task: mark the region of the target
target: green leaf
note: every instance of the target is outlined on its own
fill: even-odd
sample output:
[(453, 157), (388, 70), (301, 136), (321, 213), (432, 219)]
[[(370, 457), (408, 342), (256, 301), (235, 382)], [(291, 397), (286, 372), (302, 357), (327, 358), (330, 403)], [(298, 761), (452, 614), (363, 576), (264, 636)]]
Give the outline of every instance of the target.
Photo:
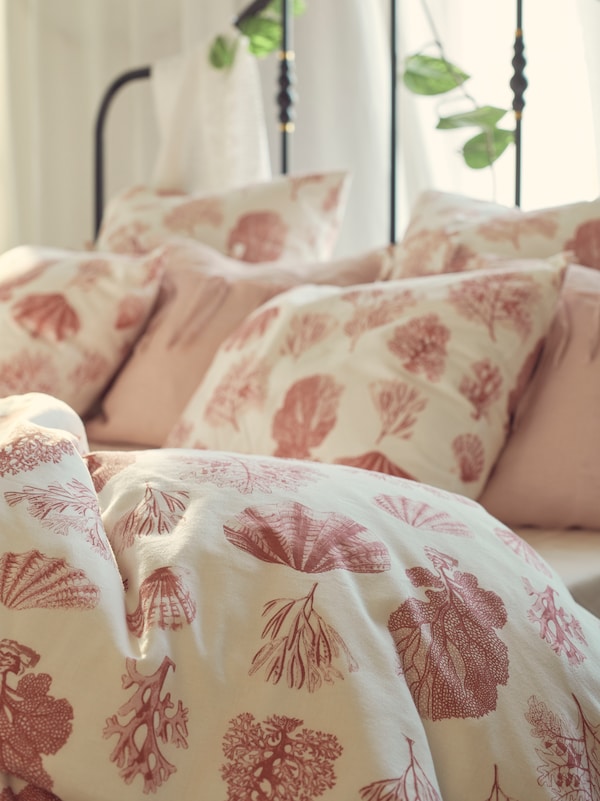
[(436, 129), (454, 129), (474, 126), (492, 130), (507, 112), (505, 109), (489, 106), (482, 106), (471, 111), (460, 113), (440, 118)]
[(224, 69), (230, 67), (234, 62), (237, 46), (237, 40), (227, 37), (223, 35), (219, 35), (215, 39), (212, 44), (209, 51), (209, 61), (211, 65), (217, 69)]
[(403, 75), (403, 82), (409, 91), (423, 95), (434, 95), (446, 93), (463, 84), (470, 76), (453, 64), (445, 59), (432, 57), (421, 54), (415, 54), (405, 59), (405, 67)]
[(240, 31), (249, 38), (249, 48), (250, 52), (259, 57), (265, 56), (277, 49), (280, 45), (282, 33), (282, 27), (280, 22), (275, 19), (263, 16), (258, 16), (247, 19), (240, 24)]
[(498, 159), (509, 145), (514, 142), (514, 132), (507, 130), (496, 128), (490, 131), (481, 133), (466, 142), (463, 148), (462, 153), (465, 161), (468, 166), (473, 169), (481, 169), (489, 166)]

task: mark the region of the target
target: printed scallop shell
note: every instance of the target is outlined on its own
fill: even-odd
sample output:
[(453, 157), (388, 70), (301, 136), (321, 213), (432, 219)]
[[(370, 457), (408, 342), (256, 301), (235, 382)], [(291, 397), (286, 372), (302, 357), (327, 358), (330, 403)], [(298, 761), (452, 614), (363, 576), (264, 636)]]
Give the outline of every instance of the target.
[(364, 541), (361, 537), (368, 530), (356, 521), (342, 514), (331, 512), (317, 512), (297, 502), (289, 502), (245, 509), (241, 514), (224, 525), (225, 536), (234, 545), (263, 561), (287, 565), (297, 570), (308, 573), (319, 573), (337, 569), (346, 569), (354, 572), (375, 573), (390, 570), (390, 556), (384, 543)]
[(92, 609), (98, 604), (100, 593), (99, 588), (89, 581), (84, 571), (72, 567), (63, 559), (47, 557), (35, 549), (21, 554), (13, 553), (5, 553), (0, 559), (0, 601), (8, 608), (18, 610), (37, 608), (67, 608)]
[(419, 501), (403, 496), (379, 495), (374, 498), (376, 505), (391, 515), (415, 528), (444, 533), (458, 536), (473, 537), (471, 530), (461, 521), (453, 518), (445, 511), (435, 509), (425, 502)]
[(144, 631), (153, 626), (157, 626), (162, 629), (176, 630), (193, 621), (196, 615), (197, 607), (185, 580), (188, 572), (183, 569), (162, 567), (153, 571), (140, 585), (138, 606), (133, 613), (127, 615), (127, 623), (130, 630), (136, 637), (141, 637)]

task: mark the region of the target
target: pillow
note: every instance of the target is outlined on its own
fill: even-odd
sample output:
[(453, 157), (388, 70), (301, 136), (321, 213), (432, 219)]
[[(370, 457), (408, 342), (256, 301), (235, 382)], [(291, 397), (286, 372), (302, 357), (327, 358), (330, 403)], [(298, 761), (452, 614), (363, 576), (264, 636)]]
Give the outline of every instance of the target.
[(490, 511), (508, 525), (528, 525), (551, 528), (579, 527), (600, 529), (600, 512), (598, 476), (600, 472), (600, 356), (599, 346), (600, 322), (600, 273), (580, 266), (570, 266), (540, 363), (517, 409), (513, 429), (480, 500)]
[(346, 285), (375, 281), (387, 269), (389, 249), (385, 248), (354, 258), (342, 259), (328, 263), (290, 264), (256, 264), (250, 272), (246, 264), (230, 259), (199, 243), (181, 241), (164, 247), (165, 276), (158, 306), (148, 327), (103, 400), (100, 413), (87, 423), (88, 434), (95, 443), (113, 442), (161, 446), (206, 372), (218, 347), (250, 313), (275, 295), (295, 285), (306, 282)]
[(52, 248), (20, 246), (0, 255), (0, 397), (31, 392), (52, 394), (70, 405), (79, 414), (85, 413), (100, 396), (145, 325), (158, 295), (161, 267), (159, 252), (142, 257), (102, 253), (82, 253)]
[(392, 277), (396, 278), (434, 273), (472, 270), (487, 266), (485, 256), (492, 254), (506, 258), (546, 258), (565, 250), (572, 251), (574, 261), (600, 270), (600, 199), (527, 212), (453, 194), (429, 190), (421, 194), (416, 202), (401, 244), (402, 252), (395, 260)]
[[(294, 801), (518, 799), (528, 801), (597, 799), (599, 621), (575, 603), (559, 575), (477, 504), (418, 483), (339, 466), (199, 451), (95, 452), (82, 459), (67, 436), (54, 442), (55, 460), (20, 462), (14, 472), (0, 474), (0, 661), (2, 677), (2, 738), (0, 792), (3, 801), (112, 800), (211, 801), (262, 799)], [(0, 424), (0, 454), (13, 451), (14, 436)], [(41, 429), (41, 435), (53, 439), (61, 432)], [(565, 794), (565, 787), (583, 787), (585, 792)]]
[(509, 418), (509, 408), (527, 378), (551, 320), (563, 270), (545, 261), (514, 262), (478, 273), (423, 277), (345, 288), (305, 286), (288, 291), (264, 305), (232, 334), (221, 348), (166, 444), (210, 448), (343, 463), (409, 477), (474, 497), (479, 494), (503, 444)]
[(142, 187), (136, 187), (123, 192), (108, 203), (97, 241), (97, 249), (131, 253), (147, 252), (171, 238), (185, 236), (205, 243), (234, 258), (253, 263), (279, 260), (302, 259), (326, 259), (330, 257), (338, 237), (349, 186), (349, 177), (346, 172), (334, 172), (292, 176), (280, 176), (271, 181), (254, 184), (216, 194), (171, 194)]

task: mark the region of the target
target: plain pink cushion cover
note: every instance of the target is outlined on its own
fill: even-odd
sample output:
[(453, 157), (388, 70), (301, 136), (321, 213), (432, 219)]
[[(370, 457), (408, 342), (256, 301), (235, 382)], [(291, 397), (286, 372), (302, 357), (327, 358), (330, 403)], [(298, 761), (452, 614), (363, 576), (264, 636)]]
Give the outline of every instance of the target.
[(202, 244), (183, 240), (167, 247), (165, 251), (165, 279), (158, 306), (144, 334), (103, 400), (101, 412), (86, 424), (89, 441), (152, 446), (161, 446), (207, 370), (218, 347), (250, 313), (276, 294), (302, 283), (329, 283), (343, 286), (373, 281), (379, 278), (386, 259), (385, 249), (373, 251), (357, 257), (322, 263), (298, 264), (267, 263), (250, 265), (229, 258)]
[(576, 527), (600, 529), (600, 272), (580, 266), (570, 266), (539, 366), (518, 408), (513, 430), (480, 499), (487, 509), (507, 525), (558, 528)]

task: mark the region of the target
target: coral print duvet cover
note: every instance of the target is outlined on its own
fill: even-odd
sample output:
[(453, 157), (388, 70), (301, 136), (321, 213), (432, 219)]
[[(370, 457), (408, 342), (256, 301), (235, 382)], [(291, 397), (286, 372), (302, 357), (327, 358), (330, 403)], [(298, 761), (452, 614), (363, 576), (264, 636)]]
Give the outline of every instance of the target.
[(574, 602), (559, 578), (526, 544), (473, 501), (423, 484), (352, 467), (198, 450), (88, 452), (82, 422), (69, 407), (48, 395), (10, 396), (0, 403), (0, 801), (74, 801), (152, 798), (202, 801), (482, 801), (486, 799), (595, 801), (600, 798), (600, 622)]

